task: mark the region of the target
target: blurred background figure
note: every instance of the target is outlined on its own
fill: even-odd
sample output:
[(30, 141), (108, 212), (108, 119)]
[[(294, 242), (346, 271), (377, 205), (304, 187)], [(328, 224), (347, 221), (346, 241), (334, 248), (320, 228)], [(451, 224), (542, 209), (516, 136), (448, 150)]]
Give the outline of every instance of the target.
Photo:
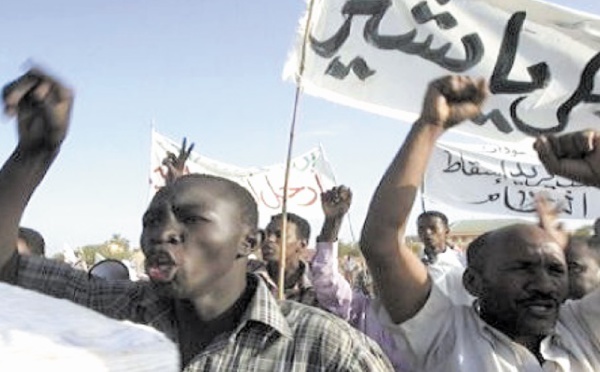
[(596, 236), (590, 237), (585, 237), (573, 236), (570, 240), (566, 255), (568, 267), (569, 283), (569, 299), (578, 299), (583, 297), (595, 289), (600, 283), (600, 237)]
[(20, 227), (18, 232), (17, 247), (19, 254), (24, 255), (45, 256), (45, 242), (43, 236), (37, 231), (33, 229), (25, 227)]
[(103, 278), (107, 280), (130, 280), (130, 275), (129, 268), (122, 262), (118, 260), (112, 259), (105, 259), (93, 265), (89, 270), (89, 274), (91, 278), (91, 276)]

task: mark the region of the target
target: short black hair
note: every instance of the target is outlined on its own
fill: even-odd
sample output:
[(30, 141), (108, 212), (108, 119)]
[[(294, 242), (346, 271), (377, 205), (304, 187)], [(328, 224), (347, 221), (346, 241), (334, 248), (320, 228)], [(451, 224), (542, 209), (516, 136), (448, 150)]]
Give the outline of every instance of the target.
[(18, 238), (22, 239), (28, 247), (32, 255), (43, 256), (45, 255), (45, 241), (42, 235), (38, 231), (31, 228), (25, 227), (19, 227)]
[[(310, 225), (307, 220), (303, 218), (296, 214), (288, 212), (286, 213), (287, 221), (295, 224), (298, 233), (300, 238), (308, 241), (310, 239), (311, 229)], [(282, 213), (278, 213), (280, 214), (272, 215), (271, 222), (276, 220), (280, 220), (282, 217)]]
[(195, 173), (183, 176), (179, 179), (191, 178), (218, 184), (222, 193), (235, 200), (240, 208), (240, 217), (242, 222), (253, 229), (258, 228), (258, 209), (257, 204), (254, 198), (246, 188), (235, 182), (225, 178), (207, 174), (199, 174)]
[[(110, 258), (102, 260), (96, 263), (87, 271), (90, 276), (97, 276), (105, 279), (112, 280), (129, 280), (130, 278), (129, 268), (122, 261), (115, 259)], [(113, 270), (103, 271), (107, 266)]]
[(486, 232), (476, 238), (468, 245), (467, 250), (467, 265), (472, 268), (478, 271), (483, 271), (485, 263), (487, 254), (486, 249), (488, 245), (488, 240), (492, 232)]
[(437, 211), (433, 210), (435, 211), (426, 211), (420, 214), (417, 218), (417, 222), (423, 219), (428, 218), (432, 218), (436, 217), (440, 219), (447, 229), (449, 226), (449, 222), (447, 217), (444, 213)]

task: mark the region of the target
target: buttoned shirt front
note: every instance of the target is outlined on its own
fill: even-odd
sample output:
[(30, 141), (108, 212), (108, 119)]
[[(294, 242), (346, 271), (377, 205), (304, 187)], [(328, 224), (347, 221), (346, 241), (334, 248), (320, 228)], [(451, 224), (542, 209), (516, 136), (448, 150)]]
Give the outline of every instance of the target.
[[(219, 336), (213, 341), (184, 368), (185, 372), (215, 371), (391, 371), (392, 367), (377, 345), (343, 321), (323, 311), (291, 301), (277, 302), (263, 282), (250, 273), (248, 280), (257, 282), (256, 291), (236, 330), (232, 333)], [(178, 341), (177, 324), (173, 300), (159, 295), (152, 283), (112, 282), (88, 277), (87, 273), (72, 268), (68, 265), (36, 257), (20, 257), (15, 255), (2, 270), (2, 279), (26, 288), (33, 289), (56, 297), (68, 299), (117, 319), (125, 319), (154, 326), (176, 342)]]
[(426, 304), (413, 318), (399, 325), (393, 324), (383, 307), (379, 306), (378, 312), (381, 320), (390, 330), (398, 343), (407, 345), (406, 350), (412, 351), (407, 356), (417, 371), (438, 372), (590, 372), (598, 371), (600, 365), (600, 294), (598, 290), (578, 301), (569, 301), (561, 307), (558, 321), (553, 334), (546, 337), (541, 344), (540, 352), (545, 361), (542, 366), (533, 354), (523, 346), (514, 342), (501, 332), (486, 323), (479, 317), (476, 306), (456, 305), (434, 284)]

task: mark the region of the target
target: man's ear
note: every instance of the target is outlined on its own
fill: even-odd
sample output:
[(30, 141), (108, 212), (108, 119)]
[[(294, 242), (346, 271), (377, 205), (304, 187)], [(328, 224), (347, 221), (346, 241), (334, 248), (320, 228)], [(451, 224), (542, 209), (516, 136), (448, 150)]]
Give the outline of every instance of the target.
[(467, 267), (463, 274), (463, 284), (467, 291), (473, 296), (479, 298), (483, 295), (483, 279), (479, 271), (469, 267)]
[(247, 234), (242, 242), (238, 251), (238, 257), (245, 257), (249, 255), (255, 251), (261, 245), (264, 234), (262, 231), (255, 229)]
[(298, 246), (299, 247), (298, 252), (300, 252), (305, 249), (308, 245), (308, 240), (306, 239), (301, 239)]

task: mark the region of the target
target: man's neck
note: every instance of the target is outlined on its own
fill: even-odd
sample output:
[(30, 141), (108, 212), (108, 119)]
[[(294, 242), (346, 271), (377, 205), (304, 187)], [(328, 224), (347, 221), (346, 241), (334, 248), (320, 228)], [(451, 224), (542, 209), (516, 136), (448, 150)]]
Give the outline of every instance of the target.
[(485, 314), (480, 307), (479, 312), (483, 321), (492, 326), (515, 342), (527, 348), (538, 360), (541, 365), (544, 361), (540, 351), (540, 346), (541, 342), (545, 336), (541, 335), (516, 335), (516, 331), (515, 327), (502, 322), (495, 318)]
[(541, 342), (545, 336), (525, 336), (523, 337), (516, 337), (512, 339), (516, 342), (520, 344), (527, 348), (536, 358), (541, 366), (545, 360), (541, 354), (540, 348)]
[(246, 271), (239, 274), (235, 273), (236, 278), (222, 279), (219, 283), (215, 284), (213, 289), (208, 293), (197, 296), (190, 300), (193, 304), (199, 318), (203, 321), (209, 321), (216, 318), (222, 314), (234, 304), (241, 296), (244, 292), (247, 286)]
[[(285, 272), (285, 287), (288, 288), (294, 285), (299, 279), (303, 274), (303, 266), (300, 260), (292, 262), (286, 263)], [(277, 261), (268, 262), (267, 269), (271, 278), (274, 282), (278, 283), (279, 273), (279, 265)]]
[(440, 249), (439, 249), (435, 247), (425, 247), (424, 252), (426, 256), (430, 259), (433, 259), (438, 255), (445, 252), (447, 248), (447, 246), (444, 246)]

